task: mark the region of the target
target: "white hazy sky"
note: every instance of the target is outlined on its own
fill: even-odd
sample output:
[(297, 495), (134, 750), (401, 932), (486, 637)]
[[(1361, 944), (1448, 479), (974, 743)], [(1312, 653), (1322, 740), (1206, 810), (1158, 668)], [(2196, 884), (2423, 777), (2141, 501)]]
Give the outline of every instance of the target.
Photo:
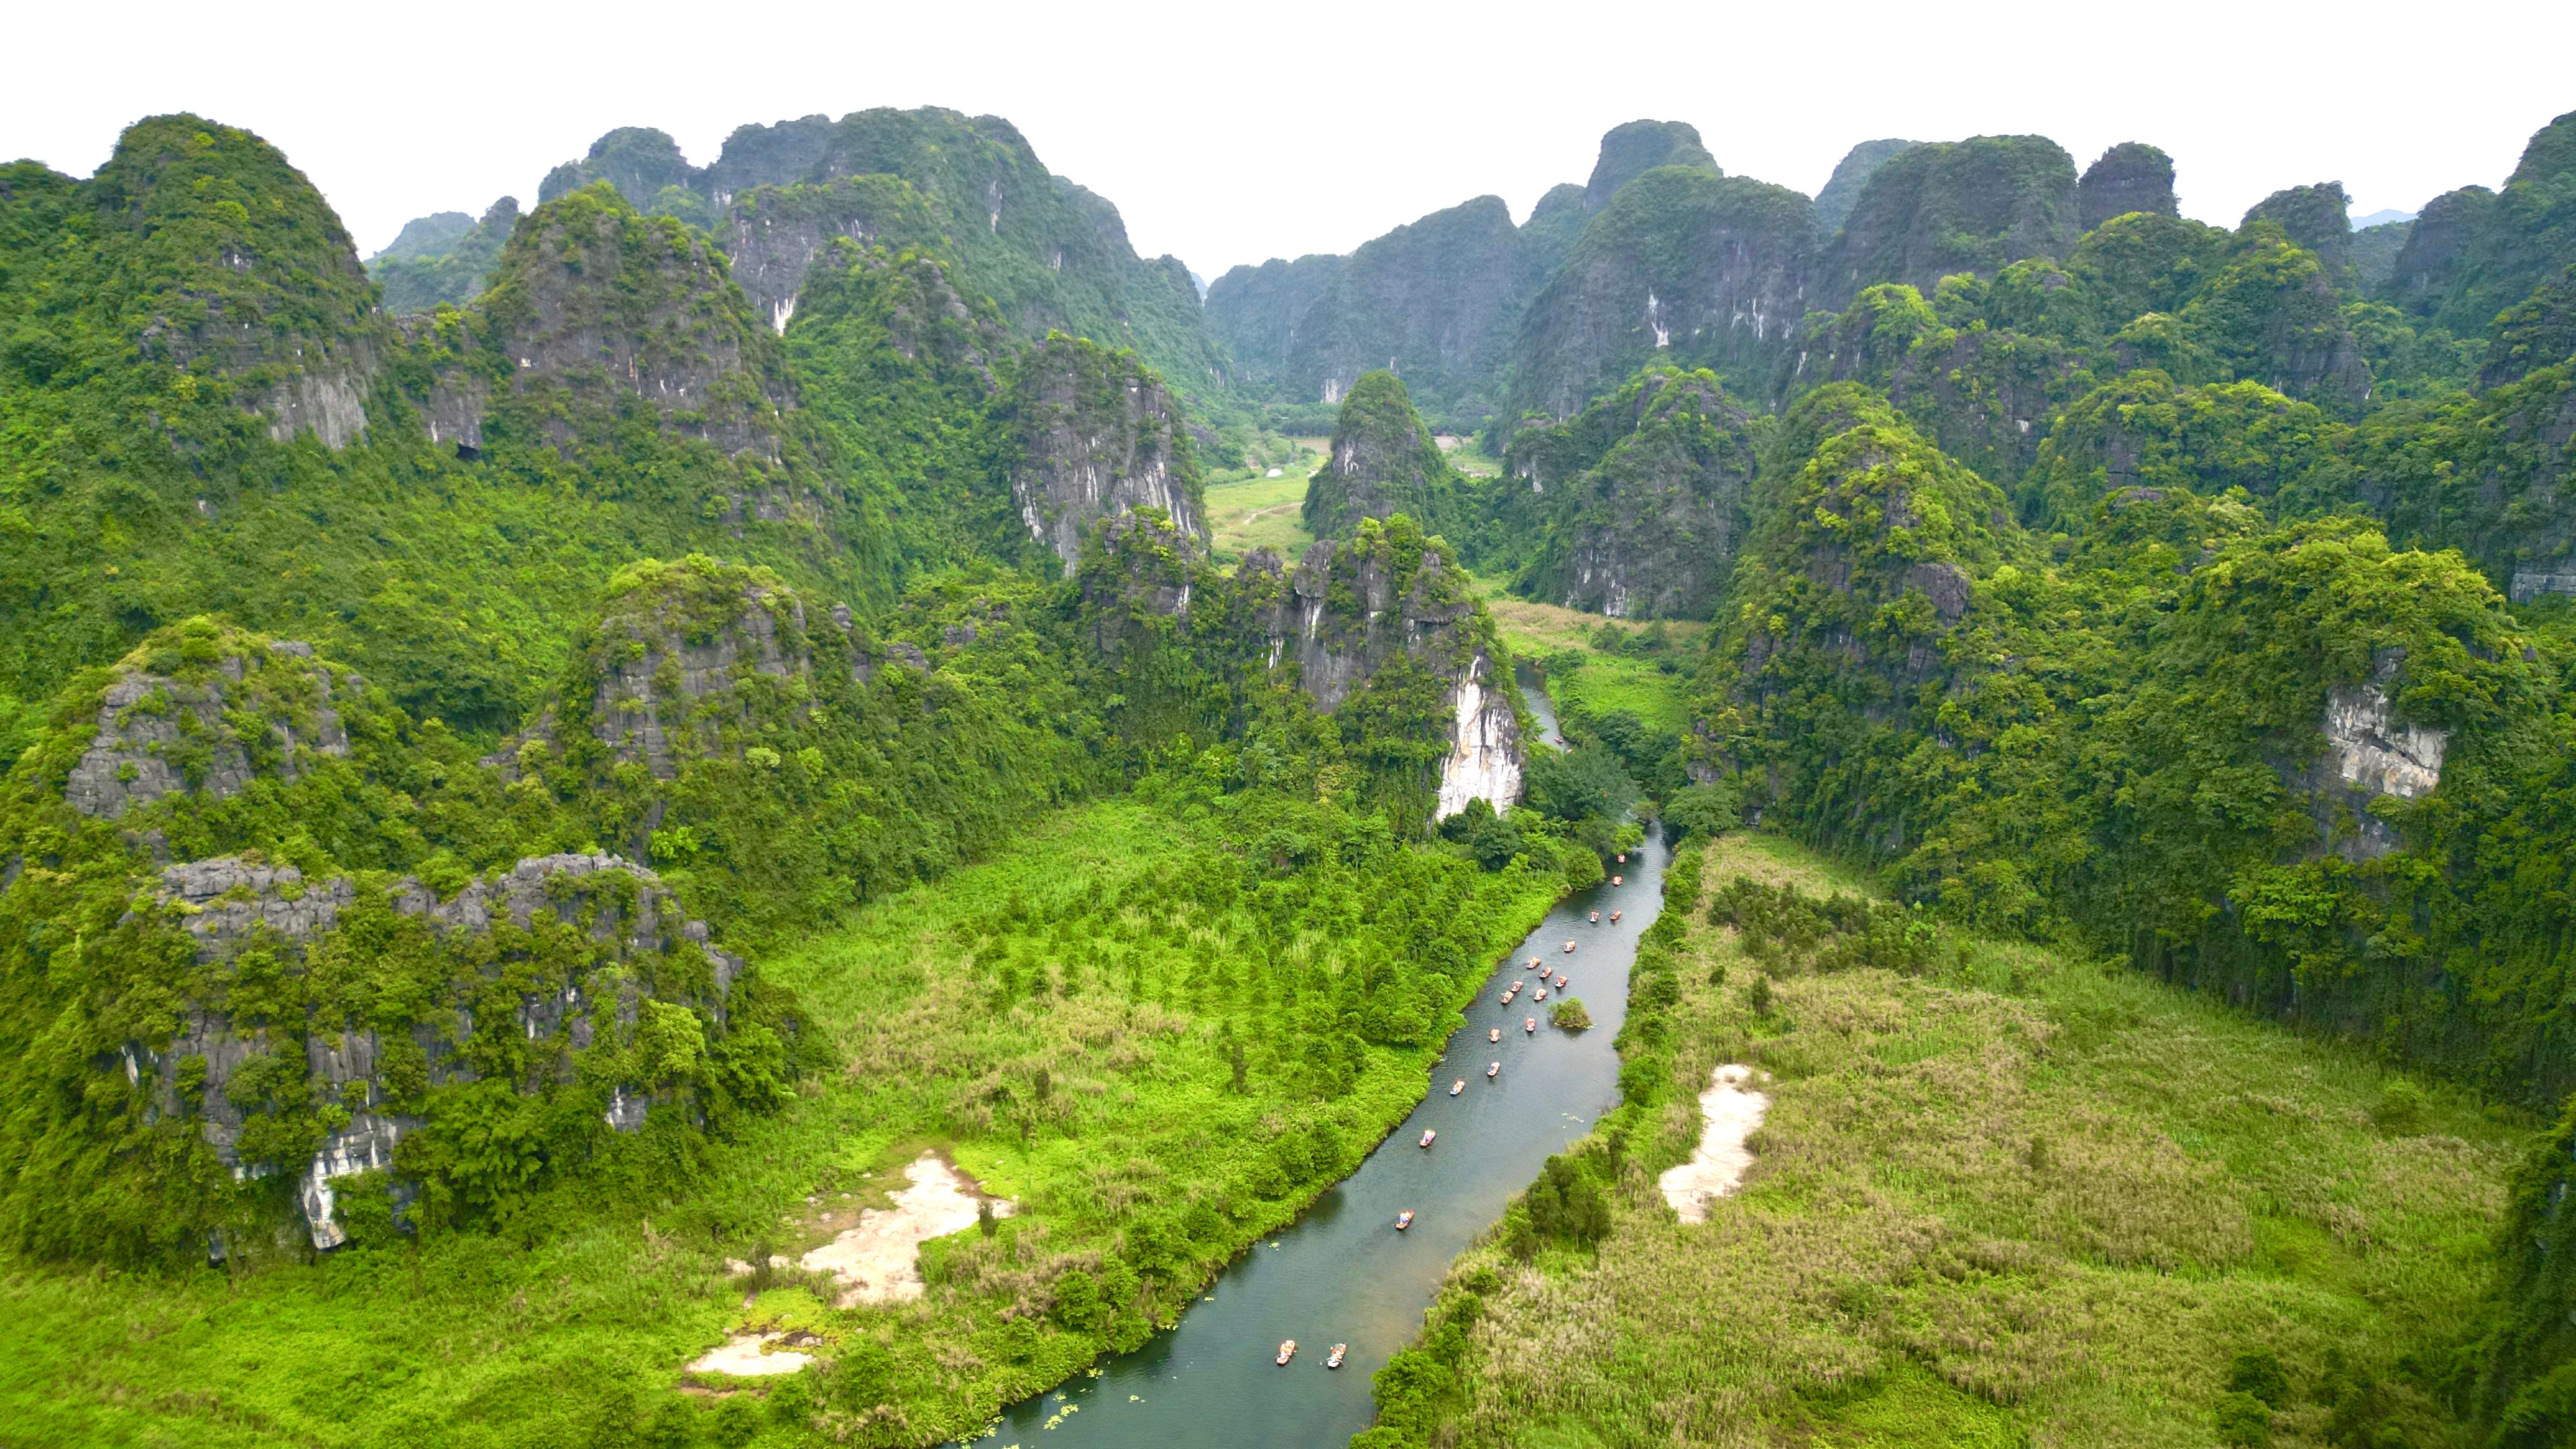
[(0, 151), (85, 176), (107, 157), (121, 127), (146, 114), (189, 109), (267, 136), (316, 182), (370, 253), (420, 213), (480, 209), (505, 192), (532, 204), (540, 176), (615, 125), (657, 125), (703, 165), (739, 123), (927, 103), (1014, 120), (1050, 167), (1116, 202), (1141, 253), (1173, 252), (1210, 279), (1234, 263), (1349, 248), (1415, 216), (1491, 191), (1521, 215), (1552, 183), (1585, 179), (1602, 130), (1640, 116), (1693, 122), (1724, 169), (1814, 192), (1854, 141), (2037, 131), (2088, 163), (2112, 142), (2145, 139), (2174, 155), (2184, 213), (2228, 226), (2270, 190), (2341, 179), (2359, 215), (2506, 176), (2530, 133), (2576, 104), (2576, 3), (2300, 6), (2175, 0), (2159, 4), (1546, 4), (814, 4), (677, 5), (192, 3), (21, 8), (8, 23), (15, 59), (0, 98)]

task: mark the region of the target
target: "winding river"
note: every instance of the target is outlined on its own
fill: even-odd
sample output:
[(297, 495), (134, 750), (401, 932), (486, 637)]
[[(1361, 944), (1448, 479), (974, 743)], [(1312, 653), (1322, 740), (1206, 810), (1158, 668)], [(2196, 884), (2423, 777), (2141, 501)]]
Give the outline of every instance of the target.
[[(1451, 1039), (1425, 1099), (1352, 1175), (1322, 1195), (1297, 1223), (1234, 1261), (1173, 1329), (1134, 1352), (1101, 1361), (1098, 1373), (1012, 1407), (979, 1446), (1028, 1449), (1185, 1444), (1197, 1449), (1332, 1449), (1371, 1421), (1370, 1376), (1412, 1339), (1451, 1261), (1559, 1151), (1616, 1102), (1617, 1057), (1611, 1044), (1623, 1021), (1628, 973), (1639, 935), (1658, 914), (1666, 854), (1659, 834), (1629, 856), (1623, 887), (1605, 885), (1562, 902), (1491, 977)], [(1526, 990), (1511, 1008), (1498, 1004), (1508, 982), (1536, 978), (1520, 964), (1534, 955), (1565, 975), (1597, 1024), (1579, 1035), (1556, 1031)], [(1327, 1372), (1323, 1360), (1336, 1341), (1350, 1344), (1346, 1365)], [(1273, 1355), (1287, 1337), (1300, 1344), (1291, 1366), (1274, 1367)], [(1393, 1229), (1397, 1214), (1408, 1207), (1419, 1215), (1408, 1232)], [(1415, 1146), (1425, 1128), (1439, 1133), (1431, 1151)], [(1503, 1070), (1489, 1082), (1483, 1070), (1497, 1059)], [(1460, 1097), (1447, 1090), (1458, 1077), (1469, 1083)], [(1521, 1030), (1533, 1014), (1540, 1020), (1535, 1036)], [(1489, 1045), (1486, 1033), (1499, 1026), (1505, 1040)]]

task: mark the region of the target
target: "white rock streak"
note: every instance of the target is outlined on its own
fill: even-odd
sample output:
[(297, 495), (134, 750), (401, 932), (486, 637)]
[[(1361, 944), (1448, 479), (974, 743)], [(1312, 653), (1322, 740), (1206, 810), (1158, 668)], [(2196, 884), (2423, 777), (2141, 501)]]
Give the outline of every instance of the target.
[(1513, 718), (1507, 698), (1486, 688), (1483, 679), (1485, 661), (1479, 655), (1454, 695), (1455, 719), (1452, 750), (1445, 764), (1436, 815), (1443, 819), (1463, 811), (1471, 800), (1483, 798), (1498, 811), (1506, 810), (1519, 799), (1523, 775), (1515, 747)]
[(1703, 1139), (1690, 1160), (1661, 1174), (1658, 1186), (1683, 1223), (1705, 1222), (1710, 1200), (1732, 1194), (1740, 1184), (1753, 1159), (1743, 1144), (1761, 1124), (1770, 1102), (1766, 1095), (1745, 1087), (1752, 1069), (1739, 1063), (1716, 1067), (1710, 1088), (1699, 1097), (1704, 1123)]

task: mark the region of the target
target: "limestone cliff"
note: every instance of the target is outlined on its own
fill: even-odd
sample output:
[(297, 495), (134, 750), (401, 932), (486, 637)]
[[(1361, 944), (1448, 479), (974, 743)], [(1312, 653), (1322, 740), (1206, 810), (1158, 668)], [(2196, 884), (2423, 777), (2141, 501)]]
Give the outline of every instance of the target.
[(1629, 181), (1588, 224), (1561, 268), (1529, 307), (1521, 327), (1511, 401), (1513, 414), (1540, 413), (1562, 422), (1652, 360), (1708, 368), (1743, 385), (1765, 378), (1796, 345), (1799, 324), (1810, 308), (1818, 245), (1817, 214), (1807, 198), (1785, 188), (1696, 168), (1664, 166)]
[[(503, 982), (463, 981), (435, 990), (414, 1019), (302, 1033), (284, 1031), (223, 989), (183, 1003), (170, 1034), (129, 1040), (117, 1053), (127, 1077), (165, 1118), (194, 1121), (217, 1162), (239, 1179), (296, 1170), (296, 1205), (315, 1249), (338, 1247), (348, 1236), (336, 1213), (344, 1178), (398, 1167), (397, 1146), (424, 1123), (417, 1104), (427, 1089), (484, 1080), (499, 1066), (476, 1036), (499, 1031), (511, 1041), (509, 1070), (499, 1079), (572, 1084), (583, 1060), (605, 1063), (637, 1031), (647, 1000), (704, 1011), (717, 1031), (742, 960), (709, 946), (706, 927), (686, 918), (652, 872), (610, 855), (556, 855), (523, 860), (488, 879), (475, 879), (447, 898), (410, 876), (365, 894), (347, 876), (309, 882), (295, 867), (227, 856), (171, 866), (138, 913), (192, 940), (197, 969), (215, 981), (249, 951), (289, 971), (310, 971), (336, 950), (339, 927), (373, 921), (373, 942), (433, 940), (445, 950), (497, 955)], [(277, 1161), (274, 1099), (281, 1070), (339, 1109), (301, 1165)], [(625, 1078), (597, 1086), (600, 1125), (624, 1133), (644, 1126), (656, 1086), (639, 1063)], [(396, 1186), (396, 1201), (409, 1202), (413, 1187)]]
[(1565, 425), (1526, 431), (1512, 442), (1505, 474), (1534, 495), (1543, 530), (1538, 550), (1515, 582), (1515, 591), (1571, 608), (1628, 618), (1704, 618), (1721, 597), (1742, 538), (1755, 461), (1749, 414), (1727, 397), (1713, 374), (1652, 368)]
[(1362, 519), (1384, 519), (1398, 513), (1408, 514), (1427, 529), (1442, 528), (1457, 514), (1463, 483), (1445, 460), (1410, 399), (1406, 386), (1391, 373), (1380, 370), (1361, 374), (1342, 403), (1326, 459), (1311, 476), (1301, 515), (1310, 532), (1322, 539), (1350, 537)]
[(2449, 737), (2446, 730), (2396, 721), (2392, 705), (2405, 657), (2404, 649), (2384, 649), (2375, 654), (2369, 679), (2329, 689), (2320, 725), (2324, 746), (2314, 766), (2290, 783), (2305, 790), (2327, 849), (2356, 861), (2381, 857), (2402, 844), (2386, 820), (2369, 809), (2372, 802), (2383, 797), (2412, 802), (2438, 789)]
[(381, 373), (399, 344), (389, 323), (375, 311), (374, 293), (346, 230), (312, 184), (274, 148), (250, 133), (185, 114), (148, 119), (128, 129), (94, 179), (78, 188), (98, 221), (96, 245), (84, 248), (101, 272), (74, 285), (81, 304), (104, 309), (146, 362), (161, 362), (230, 387), (235, 402), (265, 418), (269, 436), (282, 443), (308, 431), (331, 449), (345, 448), (368, 430)]
[(2328, 182), (2276, 191), (2245, 212), (2239, 229), (2259, 221), (2279, 225), (2293, 243), (2315, 254), (2324, 266), (2330, 283), (2345, 284), (2352, 257), (2348, 198), (2340, 182)]
[(2132, 213), (2143, 213), (2167, 217), (2178, 217), (2178, 202), (2174, 192), (2174, 169), (2170, 157), (2158, 148), (2141, 142), (2123, 142), (2109, 148), (2086, 169), (2078, 183), (2079, 226), (2088, 233), (2112, 218)]
[(2386, 295), (2399, 306), (2462, 337), (2483, 337), (2497, 315), (2576, 260), (2576, 133), (2576, 112), (2571, 110), (2534, 134), (2501, 191), (2470, 185), (2434, 198), (2416, 219), (2395, 264)]
[(2033, 256), (2065, 258), (2081, 233), (2077, 177), (2071, 157), (2053, 142), (2039, 136), (1989, 136), (1913, 147), (1889, 159), (1869, 176), (1818, 272), (1822, 305), (1835, 309), (1876, 282), (1907, 282), (1929, 296), (1944, 275), (1962, 271), (1991, 276), (2014, 261)]
[(1496, 405), (1491, 388), (1508, 361), (1507, 350), (1522, 309), (1557, 259), (1526, 242), (1501, 198), (1486, 195), (1429, 215), (1369, 241), (1348, 257), (1298, 319), (1281, 370), (1283, 396), (1304, 402), (1340, 403), (1364, 373), (1384, 369), (1401, 375), (1429, 406), (1470, 419), (1483, 417)]
[(1280, 388), (1288, 358), (1297, 350), (1299, 326), (1307, 311), (1337, 278), (1346, 259), (1338, 255), (1312, 254), (1291, 261), (1273, 258), (1258, 266), (1238, 265), (1211, 282), (1205, 298), (1205, 323), (1212, 337), (1227, 354), (1229, 377), (1237, 386), (1268, 397)]
[(1920, 144), (1910, 140), (1887, 138), (1861, 142), (1845, 154), (1814, 199), (1820, 227), (1827, 236), (1839, 231), (1870, 175), (1895, 156)]
[(794, 317), (808, 271), (839, 240), (901, 248), (936, 238), (927, 204), (899, 178), (871, 176), (838, 179), (827, 183), (755, 188), (735, 196), (721, 223), (732, 278), (773, 330), (783, 334)]
[(1057, 333), (1021, 357), (1009, 407), (1017, 451), (1011, 479), (1014, 504), (1031, 537), (1058, 555), (1068, 577), (1076, 570), (1085, 535), (1103, 519), (1148, 506), (1162, 512), (1179, 532), (1204, 549), (1209, 540), (1200, 475), (1179, 404), (1154, 374), (1131, 355)]
[(1404, 717), (1427, 738), (1408, 743), (1437, 745), (1433, 818), (1446, 818), (1479, 797), (1503, 811), (1520, 798), (1525, 762), (1513, 690), (1492, 628), (1460, 571), (1436, 549), (1422, 549), (1418, 531), (1382, 528), (1371, 520), (1346, 543), (1316, 542), (1292, 570), (1265, 548), (1247, 557), (1235, 577), (1243, 614), (1258, 632), (1268, 672), (1293, 681), (1323, 714), (1334, 714), (1362, 698), (1371, 699), (1377, 714)]
[[(592, 148), (593, 154), (550, 175), (548, 199), (595, 180), (609, 180), (640, 206), (698, 207), (730, 244), (742, 235), (740, 204), (758, 188), (828, 187), (846, 179), (900, 180), (925, 208), (929, 223), (919, 239), (938, 242), (966, 292), (990, 297), (1013, 332), (1032, 342), (1056, 329), (1138, 352), (1166, 378), (1185, 389), (1215, 384), (1219, 354), (1200, 321), (1198, 297), (1176, 259), (1138, 257), (1114, 205), (1048, 170), (1023, 135), (1005, 118), (925, 108), (859, 110), (835, 120), (819, 115), (735, 129), (717, 160), (702, 168), (688, 165), (659, 133), (613, 132)], [(773, 319), (792, 292), (775, 261), (802, 252), (808, 234), (852, 235), (841, 201), (821, 200), (780, 234), (792, 206), (783, 198), (751, 207), (751, 233), (776, 235), (778, 245), (749, 271), (765, 314)], [(863, 229), (878, 240), (899, 218), (871, 209)]]
[(1586, 209), (1596, 212), (1608, 205), (1621, 187), (1647, 171), (1664, 166), (1683, 166), (1718, 173), (1720, 169), (1693, 126), (1677, 121), (1636, 120), (1616, 126), (1602, 136), (1595, 167), (1585, 187)]

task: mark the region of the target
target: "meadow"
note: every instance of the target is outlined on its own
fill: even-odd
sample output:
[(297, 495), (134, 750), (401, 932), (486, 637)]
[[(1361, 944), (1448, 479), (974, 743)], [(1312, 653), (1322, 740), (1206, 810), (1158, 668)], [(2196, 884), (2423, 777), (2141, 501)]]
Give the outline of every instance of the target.
[[(0, 1434), (10, 1444), (563, 1446), (931, 1442), (976, 1430), (1005, 1402), (1055, 1383), (1170, 1320), (1216, 1267), (1345, 1173), (1414, 1103), (1458, 999), (1561, 893), (1554, 869), (1484, 872), (1446, 852), (1371, 842), (1334, 813), (1267, 800), (1256, 819), (1229, 819), (1183, 790), (1176, 799), (1119, 799), (1060, 812), (994, 858), (880, 902), (766, 963), (804, 997), (840, 1061), (783, 1111), (706, 1145), (689, 1193), (636, 1216), (603, 1209), (570, 1183), (521, 1220), (520, 1233), (384, 1237), (315, 1259), (283, 1253), (206, 1270), (133, 1273), (9, 1263), (0, 1283)], [(1017, 1212), (923, 1248), (927, 1293), (910, 1303), (834, 1307), (835, 1286), (797, 1271), (732, 1272), (827, 1243), (927, 1149), (940, 1150)], [(744, 1327), (801, 1334), (834, 1372), (683, 1382), (682, 1365)]]
[[(1551, 1449), (1660, 1445), (2447, 1445), (2460, 1441), (2443, 1404), (2465, 1368), (2467, 1311), (2485, 1289), (2506, 1174), (2533, 1137), (2518, 1116), (2400, 1076), (2358, 1051), (2300, 1036), (2126, 969), (1949, 933), (1890, 906), (1872, 918), (1871, 943), (1804, 953), (1711, 919), (1713, 893), (1737, 878), (1793, 887), (1810, 900), (1861, 882), (1780, 839), (1735, 834), (1705, 852), (1699, 897), (1670, 952), (1661, 1021), (1624, 1039), (1628, 1104), (1577, 1157), (1605, 1180), (1608, 1222), (1595, 1243), (1530, 1242), (1506, 1226), (1458, 1261), (1414, 1362), (1378, 1381), (1390, 1423), (1362, 1441)], [(1699, 1140), (1698, 1094), (1719, 1064), (1742, 1062), (1771, 1101), (1744, 1185), (1697, 1226), (1678, 1223), (1654, 1183)]]
[[(1292, 566), (1314, 540), (1302, 523), (1301, 510), (1312, 471), (1323, 462), (1328, 438), (1282, 439), (1286, 446), (1255, 458), (1254, 464), (1243, 469), (1210, 471), (1204, 483), (1204, 501), (1213, 537), (1212, 559), (1231, 568), (1254, 548), (1270, 547)], [(1272, 465), (1282, 470), (1279, 478), (1265, 476)]]

